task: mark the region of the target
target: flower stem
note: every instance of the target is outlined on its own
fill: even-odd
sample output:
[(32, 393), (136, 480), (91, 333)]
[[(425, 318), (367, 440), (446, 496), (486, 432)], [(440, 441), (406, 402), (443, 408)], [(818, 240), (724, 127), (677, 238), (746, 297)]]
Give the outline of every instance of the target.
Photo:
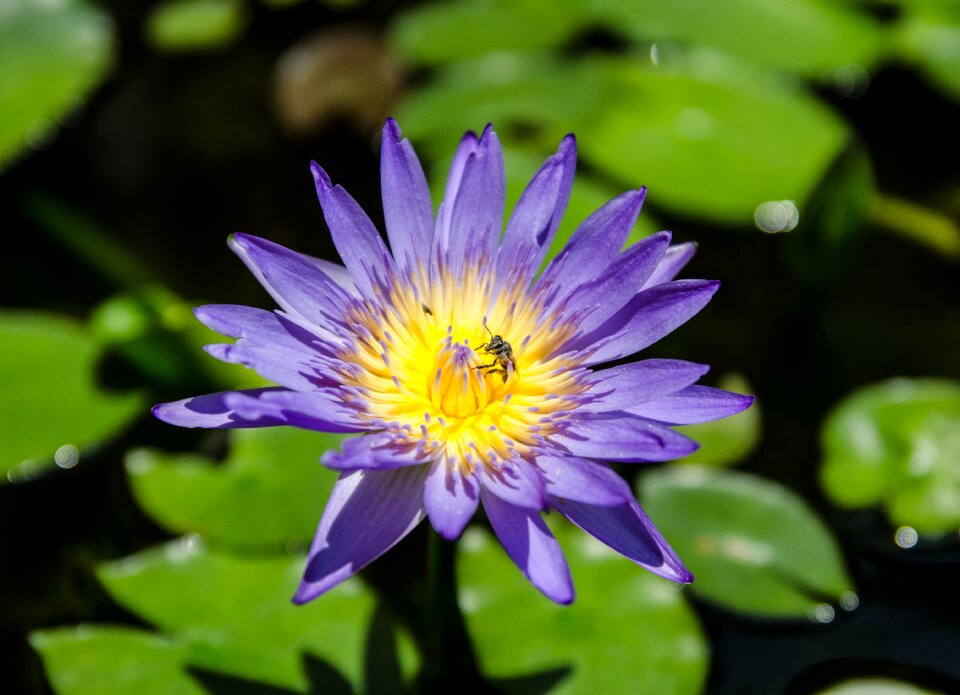
[(431, 532), (428, 543), (428, 609), (427, 624), (428, 630), (424, 652), (425, 660), (422, 675), (423, 692), (451, 692), (450, 688), (467, 683), (478, 683), (480, 678), (473, 651), (457, 599), (455, 566), (456, 544), (446, 541), (437, 534)]

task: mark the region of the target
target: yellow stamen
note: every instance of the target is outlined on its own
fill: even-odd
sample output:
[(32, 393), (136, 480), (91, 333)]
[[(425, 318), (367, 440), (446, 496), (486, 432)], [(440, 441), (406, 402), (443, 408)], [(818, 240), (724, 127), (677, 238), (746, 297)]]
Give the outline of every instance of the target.
[[(391, 431), (401, 433), (408, 444), (422, 444), (427, 451), (469, 471), (475, 463), (495, 467), (503, 460), (526, 455), (539, 439), (556, 430), (556, 419), (573, 406), (571, 399), (584, 391), (585, 383), (569, 358), (551, 358), (552, 353), (569, 337), (572, 329), (561, 322), (558, 326), (525, 287), (502, 288), (494, 297), (493, 279), (482, 263), (463, 267), (455, 278), (450, 272), (440, 272), (433, 282), (423, 267), (407, 279), (394, 278), (382, 303), (356, 302), (345, 318), (356, 338), (351, 348), (339, 357), (362, 368), (358, 376), (345, 377), (346, 383), (366, 394), (364, 415), (374, 427), (389, 423)], [(516, 369), (476, 369), (492, 363), (496, 357), (480, 349), (490, 338), (483, 322), (512, 346)]]

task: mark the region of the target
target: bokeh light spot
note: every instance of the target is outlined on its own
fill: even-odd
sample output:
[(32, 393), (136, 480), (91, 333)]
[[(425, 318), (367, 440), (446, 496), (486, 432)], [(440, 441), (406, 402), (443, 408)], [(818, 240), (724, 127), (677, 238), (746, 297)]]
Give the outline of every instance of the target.
[(787, 232), (793, 230), (799, 222), (799, 212), (794, 202), (790, 200), (782, 200), (780, 201), (767, 201), (758, 206), (755, 213), (755, 223), (760, 230), (769, 233)]

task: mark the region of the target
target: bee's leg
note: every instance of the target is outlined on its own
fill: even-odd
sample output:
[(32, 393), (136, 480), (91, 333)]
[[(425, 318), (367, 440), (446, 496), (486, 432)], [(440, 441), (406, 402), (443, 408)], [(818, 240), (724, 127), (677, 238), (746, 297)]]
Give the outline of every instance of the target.
[(479, 370), (488, 369), (495, 367), (499, 364), (498, 363), (495, 359), (495, 361), (487, 365), (479, 365), (474, 367), (473, 369)]

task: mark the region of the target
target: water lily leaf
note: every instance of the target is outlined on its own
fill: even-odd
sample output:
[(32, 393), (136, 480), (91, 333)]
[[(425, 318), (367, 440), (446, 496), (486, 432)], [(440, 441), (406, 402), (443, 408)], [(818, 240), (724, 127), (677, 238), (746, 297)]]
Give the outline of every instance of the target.
[(921, 3), (910, 3), (907, 14), (898, 26), (896, 41), (899, 53), (905, 60), (918, 66), (931, 82), (954, 99), (960, 99), (960, 11), (954, 3)]
[(821, 473), (821, 482), (828, 496), (838, 505), (854, 508), (883, 504), (893, 525), (910, 525), (918, 530), (936, 533), (960, 528), (960, 382), (932, 379), (895, 379), (860, 389), (843, 400), (827, 417), (821, 434), (824, 457)]
[(228, 45), (238, 38), (248, 22), (246, 7), (238, 0), (168, 0), (154, 7), (148, 18), (147, 35), (152, 45), (157, 49), (169, 51), (215, 50)]
[(188, 649), (185, 645), (145, 631), (127, 627), (82, 625), (75, 627), (44, 630), (30, 634), (30, 643), (41, 655), (50, 685), (58, 695), (113, 695), (117, 693), (137, 693), (141, 695), (203, 695), (206, 691), (190, 678), (183, 669)]
[[(740, 462), (752, 453), (760, 439), (762, 428), (760, 403), (756, 400), (748, 409), (733, 416), (714, 421), (693, 425), (682, 426), (675, 428), (697, 441), (701, 446), (696, 452), (680, 461), (686, 463), (695, 463), (713, 466), (729, 466)], [(752, 387), (742, 375), (730, 373), (721, 377), (715, 385), (719, 388), (743, 394), (754, 394)]]
[[(301, 607), (289, 602), (302, 572), (304, 559), (281, 556), (237, 557), (208, 550), (194, 538), (188, 537), (100, 567), (98, 577), (115, 600), (152, 624), (187, 650), (186, 661), (191, 667), (305, 693), (309, 681), (302, 667), (304, 654), (326, 662), (331, 678), (345, 679), (356, 686), (361, 683), (367, 630), (374, 612), (375, 597), (357, 580), (350, 580), (318, 600)], [(417, 658), (411, 643), (402, 632), (397, 643), (399, 663), (404, 677), (409, 677), (417, 668)]]
[(872, 18), (840, 3), (815, 0), (729, 0), (721, 4), (707, 0), (688, 0), (680, 4), (669, 0), (584, 0), (596, 22), (639, 41), (695, 43), (713, 47), (749, 60), (790, 69), (809, 76), (820, 77), (823, 71), (835, 66), (851, 64), (865, 66), (873, 64), (885, 49), (884, 37), (879, 26)]
[(558, 47), (579, 33), (602, 27), (634, 42), (679, 42), (708, 45), (752, 61), (782, 67), (818, 78), (828, 68), (853, 64), (861, 67), (873, 64), (885, 49), (884, 35), (874, 19), (843, 5), (815, 0), (781, 0), (775, 4), (764, 0), (733, 0), (720, 4), (706, 0), (688, 0), (680, 5), (670, 0), (569, 0), (561, 4), (544, 0), (470, 0), (466, 1), (434, 3), (409, 10), (398, 18), (391, 29), (397, 49), (408, 59), (419, 63), (438, 64), (494, 51)]
[(538, 146), (544, 158), (567, 131), (578, 133), (582, 163), (600, 173), (617, 188), (649, 185), (652, 204), (713, 220), (741, 224), (752, 223), (757, 205), (769, 200), (792, 200), (801, 208), (844, 145), (848, 135), (845, 125), (812, 97), (752, 67), (713, 53), (689, 52), (681, 69), (666, 72), (623, 57), (564, 60), (541, 55), (496, 53), (474, 61), (463, 61), (443, 71), (436, 81), (410, 96), (400, 110), (400, 119), (411, 138), (451, 143), (462, 130), (491, 119), (505, 135), (516, 129)]
[(809, 95), (790, 88), (745, 65), (722, 61), (718, 55), (688, 55), (688, 64), (680, 71), (669, 73), (620, 59), (597, 61), (596, 73), (606, 79), (610, 95), (594, 118), (577, 126), (584, 159), (619, 181), (640, 181), (651, 188), (651, 201), (681, 213), (734, 223), (752, 222), (757, 206), (768, 200), (792, 200), (801, 208), (844, 144), (848, 135), (844, 124)]
[(781, 485), (749, 474), (691, 466), (680, 466), (650, 472), (643, 477), (641, 501), (650, 515), (696, 577), (691, 589), (700, 596), (730, 609), (769, 617), (804, 618), (825, 601), (836, 601), (854, 587), (844, 568), (837, 545), (829, 530), (800, 497)]
[(63, 467), (71, 467), (85, 451), (117, 434), (136, 417), (147, 413), (142, 395), (131, 393), (107, 393), (98, 387), (95, 376), (95, 367), (99, 354), (97, 345), (79, 324), (69, 319), (50, 314), (2, 312), (0, 316), (0, 381), (4, 386), (0, 393), (0, 418), (8, 435), (0, 438), (0, 472), (7, 474), (1, 480), (15, 481), (28, 479), (57, 462)]
[(284, 551), (286, 547), (307, 544), (338, 474), (320, 465), (319, 458), (324, 451), (338, 447), (342, 436), (283, 427), (230, 431), (230, 453), (221, 465), (195, 454), (172, 454), (146, 449), (132, 451), (125, 460), (132, 488), (141, 506), (164, 527), (179, 533), (195, 532), (211, 544), (233, 548)]
[[(606, 95), (601, 82), (592, 78), (584, 63), (564, 60), (547, 54), (500, 51), (475, 60), (454, 62), (440, 70), (434, 80), (410, 95), (399, 107), (397, 119), (403, 125), (404, 133), (417, 143), (419, 152), (427, 158), (449, 157), (450, 145), (457, 142), (465, 130), (477, 130), (488, 122), (494, 123), (502, 140), (509, 140), (506, 134), (511, 128), (521, 126), (525, 141), (542, 151), (541, 161), (554, 152), (561, 136), (574, 131), (573, 124), (590, 118), (601, 106)], [(436, 118), (437, 113), (444, 113), (444, 118)]]
[(48, 144), (57, 127), (81, 107), (87, 95), (106, 75), (112, 63), (114, 43), (111, 23), (106, 14), (85, 0), (64, 0), (60, 2), (38, 2), (34, 0), (5, 0), (0, 11), (0, 73), (4, 76), (0, 83), (0, 170), (26, 145), (40, 150)]
[(585, 692), (682, 694), (702, 692), (708, 664), (708, 648), (695, 616), (676, 585), (649, 574), (586, 535), (565, 525), (557, 530), (578, 589), (573, 606), (558, 606), (541, 597), (523, 578), (495, 540), (486, 531), (470, 528), (460, 545), (459, 572), (459, 598), (483, 673), (504, 683), (509, 677), (515, 684), (550, 677), (558, 684), (548, 692), (554, 695)]
[(458, 1), (423, 5), (400, 15), (391, 29), (392, 37), (398, 51), (409, 60), (421, 63), (442, 63), (460, 58), (478, 56), (490, 50), (543, 48), (560, 44), (584, 24), (580, 1), (557, 3), (550, 0), (516, 0), (509, 2), (493, 0)]

